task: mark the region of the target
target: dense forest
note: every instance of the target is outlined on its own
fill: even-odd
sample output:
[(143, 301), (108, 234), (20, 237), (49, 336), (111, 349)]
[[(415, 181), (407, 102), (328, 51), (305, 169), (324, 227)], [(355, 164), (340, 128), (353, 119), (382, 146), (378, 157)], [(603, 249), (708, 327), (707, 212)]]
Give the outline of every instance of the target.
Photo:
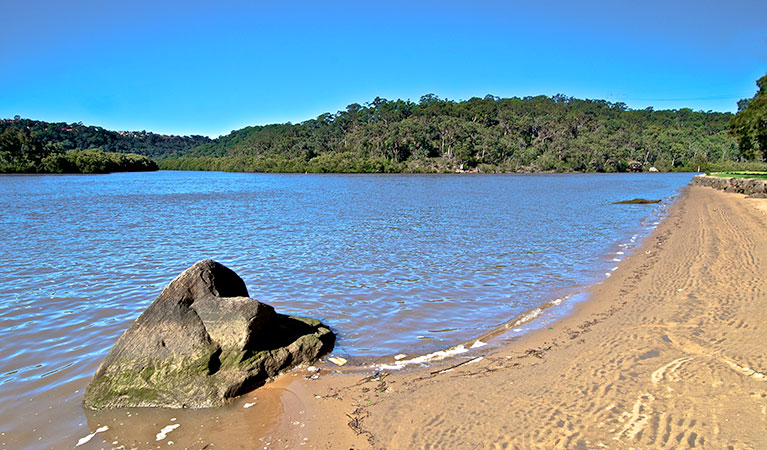
[(767, 157), (767, 75), (756, 82), (759, 90), (753, 98), (740, 101), (738, 114), (680, 110), (628, 109), (625, 104), (598, 100), (583, 100), (561, 95), (503, 99), (491, 95), (459, 102), (426, 95), (417, 102), (377, 98), (363, 105), (353, 104), (335, 114), (326, 113), (298, 124), (289, 123), (247, 127), (213, 140), (203, 136), (169, 136), (146, 132), (117, 132), (80, 124), (53, 123), (17, 118), (0, 120), (0, 172), (104, 172), (122, 170), (153, 170), (156, 161), (160, 168), (175, 170), (214, 170), (260, 172), (539, 172), (543, 171), (620, 172), (641, 166), (642, 170), (679, 171), (731, 166), (764, 168)]
[(157, 166), (150, 158), (156, 159), (180, 154), (202, 144), (209, 142), (210, 138), (202, 136), (193, 136), (187, 137), (162, 135), (144, 131), (138, 132), (120, 132), (106, 130), (100, 127), (83, 125), (79, 123), (50, 123), (17, 117), (10, 119), (0, 119), (0, 173), (76, 172), (99, 173), (117, 171), (156, 170)]
[(417, 102), (376, 98), (366, 105), (353, 104), (335, 114), (327, 113), (301, 123), (246, 127), (192, 149), (183, 156), (159, 160), (160, 167), (166, 169), (286, 172), (422, 172), (465, 171), (496, 172), (543, 171), (617, 172), (627, 171), (631, 162), (640, 162), (645, 170), (653, 166), (662, 171), (695, 169), (713, 162), (745, 161), (754, 156), (742, 149), (727, 131), (732, 113), (698, 112), (688, 109), (656, 111), (652, 109), (630, 110), (624, 104), (598, 100), (581, 100), (561, 95), (503, 99), (492, 96), (457, 102), (426, 94)]

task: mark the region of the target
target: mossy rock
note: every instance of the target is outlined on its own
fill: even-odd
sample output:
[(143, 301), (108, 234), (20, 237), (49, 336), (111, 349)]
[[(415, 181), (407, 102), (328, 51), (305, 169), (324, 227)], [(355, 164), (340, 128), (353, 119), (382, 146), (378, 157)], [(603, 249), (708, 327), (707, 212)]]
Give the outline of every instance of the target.
[(211, 259), (196, 264), (179, 275), (120, 337), (95, 374), (85, 393), (84, 406), (93, 409), (124, 407), (143, 407), (200, 408), (226, 405), (233, 398), (264, 383), (281, 372), (303, 363), (310, 363), (331, 350), (335, 341), (335, 335), (318, 320), (277, 314), (272, 307), (249, 298), (244, 282), (231, 270)]

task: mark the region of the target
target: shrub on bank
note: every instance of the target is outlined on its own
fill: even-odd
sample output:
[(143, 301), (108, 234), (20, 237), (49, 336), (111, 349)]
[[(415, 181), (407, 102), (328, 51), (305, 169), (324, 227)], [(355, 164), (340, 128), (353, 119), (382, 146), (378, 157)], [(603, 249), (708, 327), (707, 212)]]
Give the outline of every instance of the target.
[(158, 170), (157, 163), (142, 155), (104, 152), (99, 149), (89, 149), (87, 150), (72, 150), (65, 153), (53, 153), (43, 158), (40, 163), (34, 168), (33, 172), (44, 173), (82, 173), (89, 174), (119, 172), (151, 171)]

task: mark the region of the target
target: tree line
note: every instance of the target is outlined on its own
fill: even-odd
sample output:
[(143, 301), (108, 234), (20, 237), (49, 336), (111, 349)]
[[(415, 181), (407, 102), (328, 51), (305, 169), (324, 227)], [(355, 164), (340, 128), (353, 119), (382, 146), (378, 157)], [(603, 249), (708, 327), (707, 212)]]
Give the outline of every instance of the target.
[(17, 116), (12, 119), (0, 119), (0, 173), (76, 172), (99, 173), (112, 171), (157, 170), (157, 165), (151, 158), (161, 158), (180, 154), (202, 144), (209, 142), (210, 138), (203, 136), (168, 136), (145, 131), (135, 132), (117, 132), (94, 126), (86, 126), (81, 123), (53, 123), (21, 118)]
[(132, 153), (105, 152), (99, 149), (88, 149), (84, 150), (72, 150), (62, 153), (52, 153), (42, 158), (37, 173), (72, 173), (99, 174), (115, 172), (133, 172), (158, 170), (158, 166), (155, 161), (145, 156)]
[[(50, 123), (17, 117), (0, 120), (0, 172), (58, 172), (115, 169), (122, 166), (145, 170), (155, 163), (139, 159), (139, 155), (154, 159), (163, 170), (214, 170), (260, 172), (442, 172), (465, 171), (492, 172), (622, 172), (639, 165), (645, 170), (654, 167), (662, 171), (679, 171), (723, 167), (767, 168), (767, 75), (757, 81), (758, 93), (752, 98), (739, 101), (739, 113), (702, 112), (685, 108), (676, 110), (628, 109), (625, 103), (572, 98), (565, 95), (503, 98), (490, 95), (459, 102), (428, 94), (418, 101), (375, 99), (362, 105), (355, 103), (334, 114), (326, 113), (304, 122), (245, 127), (213, 140), (203, 136), (169, 136), (146, 132), (117, 132), (78, 123)], [(77, 162), (102, 159), (103, 165)], [(110, 154), (136, 154), (125, 158)]]
[(687, 109), (656, 111), (652, 109), (632, 110), (624, 104), (598, 100), (583, 100), (561, 95), (503, 99), (491, 95), (458, 102), (427, 94), (417, 102), (377, 98), (363, 105), (353, 104), (335, 114), (326, 113), (305, 122), (246, 127), (159, 162), (161, 168), (187, 170), (218, 170), (272, 172), (437, 172), (452, 171), (513, 172), (566, 171), (591, 172), (623, 172), (634, 162), (640, 162), (645, 170), (653, 166), (662, 171), (688, 170), (714, 163), (742, 162), (755, 156), (737, 145), (736, 138), (727, 132), (733, 114), (727, 113), (694, 111)]

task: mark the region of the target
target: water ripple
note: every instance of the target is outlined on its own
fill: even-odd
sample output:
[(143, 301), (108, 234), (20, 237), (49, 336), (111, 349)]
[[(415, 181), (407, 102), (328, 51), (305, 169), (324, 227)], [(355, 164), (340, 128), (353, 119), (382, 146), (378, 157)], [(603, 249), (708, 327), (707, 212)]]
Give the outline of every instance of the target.
[[(667, 198), (692, 178), (687, 174), (507, 176), (323, 176), (163, 172), (98, 176), (0, 176), (0, 293), (0, 403), (5, 411), (23, 411), (4, 415), (4, 430), (71, 428), (71, 437), (88, 433), (77, 426), (85, 422), (79, 404), (86, 383), (117, 338), (177, 274), (200, 259), (215, 258), (242, 275), (252, 297), (273, 304), (281, 312), (317, 316), (339, 332), (338, 349), (360, 360), (385, 354), (431, 352), (473, 337), (551, 299), (570, 287), (597, 282), (656, 224), (664, 209), (637, 205), (611, 205), (615, 201), (636, 197)], [(13, 448), (48, 448), (61, 442), (18, 439)]]

